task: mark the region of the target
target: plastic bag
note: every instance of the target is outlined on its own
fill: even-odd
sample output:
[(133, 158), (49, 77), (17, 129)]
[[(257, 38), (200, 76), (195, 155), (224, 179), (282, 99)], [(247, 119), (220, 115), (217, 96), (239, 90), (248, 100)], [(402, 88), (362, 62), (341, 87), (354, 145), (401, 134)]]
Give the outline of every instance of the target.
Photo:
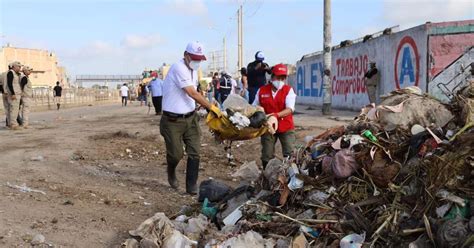
[(232, 188), (225, 184), (221, 182), (211, 179), (203, 181), (202, 181), (199, 187), (199, 192), (198, 201), (200, 202), (204, 201), (205, 198), (207, 198), (212, 202), (217, 202), (221, 200), (232, 191)]

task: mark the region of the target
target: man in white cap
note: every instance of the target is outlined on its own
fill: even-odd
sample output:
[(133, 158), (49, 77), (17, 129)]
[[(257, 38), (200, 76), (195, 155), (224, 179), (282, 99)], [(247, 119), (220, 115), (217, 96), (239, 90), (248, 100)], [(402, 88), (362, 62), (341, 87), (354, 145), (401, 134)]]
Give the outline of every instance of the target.
[(164, 138), (166, 145), (167, 156), (166, 154), (168, 179), (170, 186), (175, 189), (179, 187), (176, 177), (175, 169), (183, 156), (183, 143), (184, 143), (187, 155), (186, 182), (186, 192), (190, 194), (197, 194), (197, 182), (199, 169), (200, 149), (200, 137), (201, 131), (199, 125), (199, 118), (195, 111), (196, 107), (196, 102), (206, 109), (215, 113), (220, 117), (221, 114), (218, 108), (210, 103), (197, 91), (198, 83), (198, 71), (201, 61), (206, 60), (202, 45), (198, 42), (192, 42), (188, 44), (184, 53), (184, 58), (171, 66), (163, 83), (163, 115), (160, 122), (160, 133)]
[(249, 102), (251, 105), (254, 101), (258, 89), (266, 84), (266, 73), (271, 74), (271, 69), (268, 64), (264, 62), (265, 57), (262, 51), (258, 51), (255, 55), (255, 61), (248, 64), (247, 69), (248, 92), (249, 94)]
[(9, 112), (8, 95), (6, 89), (6, 76), (8, 72), (11, 68), (11, 64), (9, 64), (8, 67), (8, 71), (6, 71), (0, 74), (0, 92), (2, 99), (4, 110), (4, 111), (6, 118), (6, 127), (8, 127), (10, 126), (9, 121)]
[(8, 110), (9, 115), (8, 118), (11, 130), (18, 130), (23, 129), (19, 125), (17, 118), (19, 113), (20, 99), (22, 93), (20, 84), (21, 66), (22, 66), (20, 62), (15, 61), (11, 65), (11, 70), (7, 73), (6, 78), (6, 87), (8, 96), (9, 112)]
[(28, 76), (32, 73), (33, 69), (32, 68), (28, 66), (24, 66), (22, 72), (23, 70), (23, 74), (20, 80), (20, 84), (22, 91), (21, 98), (21, 102), (22, 106), (21, 107), (22, 127), (24, 128), (28, 128), (29, 122), (29, 117), (30, 109), (32, 102), (33, 93), (32, 84)]

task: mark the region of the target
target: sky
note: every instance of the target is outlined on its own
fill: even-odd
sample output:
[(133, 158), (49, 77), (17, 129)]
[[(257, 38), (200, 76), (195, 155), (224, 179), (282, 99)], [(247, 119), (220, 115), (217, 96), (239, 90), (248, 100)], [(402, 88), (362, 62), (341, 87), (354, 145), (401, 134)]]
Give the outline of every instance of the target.
[[(321, 50), (323, 42), (323, 0), (167, 0), (95, 0), (0, 0), (0, 45), (9, 43), (15, 47), (45, 49), (53, 52), (58, 56), (60, 65), (65, 66), (71, 76), (82, 74), (140, 74), (143, 69), (159, 68), (163, 63), (171, 64), (182, 58), (187, 42), (200, 41), (204, 46), (205, 52), (223, 50), (223, 39), (226, 38), (229, 71), (237, 70), (237, 10), (242, 4), (244, 16), (244, 65), (253, 61), (255, 52), (260, 50), (265, 53), (266, 61), (271, 65), (281, 62), (295, 64), (303, 55)], [(332, 44), (338, 44), (343, 40), (360, 38), (367, 34), (375, 33), (389, 27), (399, 25), (401, 30), (422, 24), (428, 21), (433, 22), (474, 19), (474, 0), (332, 0)]]

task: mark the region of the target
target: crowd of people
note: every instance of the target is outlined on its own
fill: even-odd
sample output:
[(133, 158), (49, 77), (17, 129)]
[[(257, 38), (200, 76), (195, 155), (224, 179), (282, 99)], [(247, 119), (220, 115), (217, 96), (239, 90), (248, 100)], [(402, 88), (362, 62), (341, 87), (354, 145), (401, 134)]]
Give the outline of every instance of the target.
[[(29, 128), (29, 115), (33, 100), (33, 88), (30, 80), (30, 76), (33, 70), (30, 66), (24, 65), (17, 61), (8, 64), (8, 71), (4, 72), (0, 76), (0, 92), (2, 96), (2, 100), (5, 113), (5, 119), (6, 127), (12, 130), (19, 130)], [(53, 97), (59, 111), (62, 88), (58, 81), (53, 89)]]
[(151, 108), (153, 106), (155, 110), (155, 114), (159, 116), (162, 112), (162, 88), (163, 82), (161, 73), (157, 71), (144, 71), (142, 75), (143, 76), (142, 81), (136, 88), (130, 88), (126, 82), (119, 89), (122, 101), (122, 106), (127, 106), (128, 101), (131, 100), (131, 93), (132, 91), (136, 92), (137, 99), (140, 103), (140, 106), (147, 106)]

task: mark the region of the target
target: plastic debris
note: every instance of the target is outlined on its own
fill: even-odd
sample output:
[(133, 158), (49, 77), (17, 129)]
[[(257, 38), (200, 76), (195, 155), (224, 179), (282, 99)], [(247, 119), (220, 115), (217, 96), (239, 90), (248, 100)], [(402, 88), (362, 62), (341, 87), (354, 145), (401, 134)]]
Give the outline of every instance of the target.
[(234, 177), (249, 183), (257, 181), (262, 173), (262, 172), (257, 165), (255, 161), (250, 161), (252, 162), (247, 162), (242, 165), (236, 172), (232, 174), (232, 177)]
[(206, 198), (210, 201), (212, 202), (216, 202), (221, 200), (228, 194), (232, 191), (232, 188), (225, 184), (219, 181), (212, 179), (208, 179), (210, 180), (205, 180), (200, 183), (199, 190), (198, 201), (201, 202)]
[(362, 235), (356, 234), (352, 234), (348, 235), (341, 239), (340, 244), (340, 248), (361, 248), (365, 240), (365, 233), (360, 234)]
[(31, 192), (35, 193), (39, 193), (45, 195), (47, 194), (44, 191), (33, 189), (29, 187), (28, 188), (24, 182), (22, 185), (14, 185), (7, 182), (6, 185), (11, 188), (16, 189), (17, 189), (22, 192), (27, 193)]
[(229, 119), (237, 128), (237, 129), (241, 130), (246, 127), (250, 126), (250, 122), (249, 118), (243, 115), (238, 112), (237, 112), (230, 116)]

